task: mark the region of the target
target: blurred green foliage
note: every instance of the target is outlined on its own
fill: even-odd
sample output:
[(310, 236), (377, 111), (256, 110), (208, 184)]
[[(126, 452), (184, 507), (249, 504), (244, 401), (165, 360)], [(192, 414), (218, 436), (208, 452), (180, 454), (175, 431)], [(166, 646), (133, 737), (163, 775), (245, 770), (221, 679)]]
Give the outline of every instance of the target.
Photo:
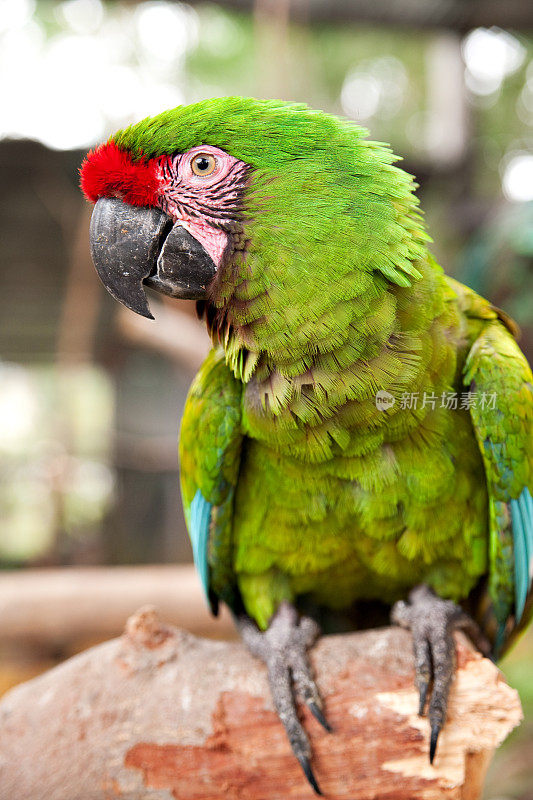
[(533, 654), (533, 628), (530, 627), (499, 665), (508, 683), (518, 690), (522, 704), (525, 719), (497, 751), (487, 777), (483, 796), (484, 800), (533, 800), (533, 767), (532, 763), (533, 747), (533, 680), (532, 676)]
[(69, 539), (95, 535), (113, 499), (114, 479), (110, 464), (113, 422), (113, 397), (109, 381), (103, 371), (91, 366), (79, 366), (59, 369), (54, 367), (27, 367), (0, 363), (0, 516), (2, 523), (0, 542), (0, 558), (5, 564), (12, 565), (45, 557), (61, 561), (69, 551)]

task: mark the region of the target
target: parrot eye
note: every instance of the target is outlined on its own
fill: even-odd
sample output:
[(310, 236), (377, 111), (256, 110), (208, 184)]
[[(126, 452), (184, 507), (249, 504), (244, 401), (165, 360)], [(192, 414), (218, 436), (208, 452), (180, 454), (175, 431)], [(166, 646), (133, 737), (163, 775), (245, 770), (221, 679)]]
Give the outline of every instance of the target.
[(212, 174), (217, 165), (215, 157), (208, 153), (197, 153), (191, 160), (190, 165), (193, 173), (198, 176), (208, 176)]

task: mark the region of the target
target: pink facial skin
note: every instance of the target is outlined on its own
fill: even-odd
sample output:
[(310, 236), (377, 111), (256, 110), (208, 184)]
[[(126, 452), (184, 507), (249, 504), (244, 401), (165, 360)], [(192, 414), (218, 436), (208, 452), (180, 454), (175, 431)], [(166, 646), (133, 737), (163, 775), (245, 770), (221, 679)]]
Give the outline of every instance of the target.
[[(247, 165), (218, 148), (206, 144), (191, 149), (186, 153), (173, 156), (164, 156), (158, 159), (157, 167), (160, 184), (160, 207), (198, 240), (209, 254), (218, 268), (228, 242), (229, 234), (238, 218), (247, 171)], [(197, 175), (193, 171), (190, 163), (201, 154), (212, 155), (215, 160), (215, 168), (210, 175)]]

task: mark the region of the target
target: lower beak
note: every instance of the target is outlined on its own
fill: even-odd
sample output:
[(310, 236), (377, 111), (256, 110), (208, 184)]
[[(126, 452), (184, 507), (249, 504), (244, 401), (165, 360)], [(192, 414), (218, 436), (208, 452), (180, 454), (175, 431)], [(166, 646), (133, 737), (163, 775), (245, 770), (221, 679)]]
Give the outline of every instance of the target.
[(174, 224), (170, 216), (156, 208), (136, 207), (129, 205), (118, 199), (101, 198), (97, 202), (93, 211), (90, 228), (91, 253), (94, 265), (104, 285), (113, 297), (135, 312), (152, 319), (143, 284), (170, 296), (186, 299), (202, 299), (205, 295), (207, 287), (216, 272), (215, 264), (201, 244), (184, 228), (178, 224)]

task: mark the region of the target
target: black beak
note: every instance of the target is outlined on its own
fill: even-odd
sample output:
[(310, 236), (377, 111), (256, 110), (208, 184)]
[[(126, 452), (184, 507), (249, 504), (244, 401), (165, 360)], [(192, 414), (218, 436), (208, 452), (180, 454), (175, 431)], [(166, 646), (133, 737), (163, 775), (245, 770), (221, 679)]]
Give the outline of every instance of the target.
[(153, 320), (142, 284), (170, 296), (186, 299), (202, 299), (205, 295), (207, 286), (216, 273), (215, 264), (201, 244), (186, 230), (178, 224), (173, 224), (171, 217), (158, 209), (131, 206), (118, 199), (101, 198), (97, 202), (93, 211), (90, 227), (91, 256), (96, 269), (104, 285), (113, 297), (135, 312)]

